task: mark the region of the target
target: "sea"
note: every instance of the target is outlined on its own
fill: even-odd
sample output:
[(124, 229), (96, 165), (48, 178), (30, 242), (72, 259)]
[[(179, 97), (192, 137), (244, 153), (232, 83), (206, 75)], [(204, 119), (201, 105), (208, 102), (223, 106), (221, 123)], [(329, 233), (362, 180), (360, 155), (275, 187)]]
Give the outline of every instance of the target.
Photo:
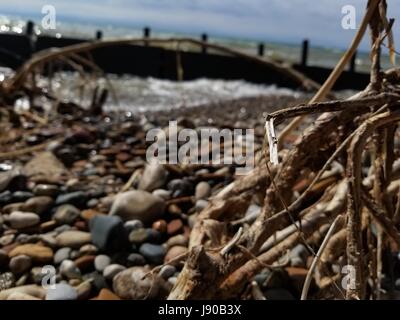
[[(177, 82), (152, 78), (142, 78), (126, 75), (122, 76), (108, 75), (106, 79), (97, 79), (89, 83), (93, 86), (100, 84), (111, 85), (113, 93), (106, 103), (106, 108), (117, 109), (154, 110), (166, 108), (175, 108), (196, 106), (212, 102), (247, 97), (275, 95), (292, 95), (297, 96), (302, 93), (286, 88), (279, 88), (273, 85), (258, 85), (239, 80), (198, 79), (190, 81)], [(41, 28), (40, 21), (35, 21), (34, 32), (38, 35), (44, 34), (59, 37), (70, 37), (82, 39), (93, 39), (97, 30), (102, 30), (104, 39), (139, 37), (143, 36), (143, 30), (129, 27), (110, 25), (99, 25), (87, 23), (63, 22), (57, 20), (57, 26), (55, 30), (45, 30)], [(82, 104), (89, 104), (91, 93), (90, 85), (82, 86), (82, 80), (79, 74), (68, 72), (64, 72), (56, 75), (53, 79), (52, 89), (59, 98)], [(271, 42), (264, 42), (266, 55), (273, 59), (291, 62), (299, 62), (301, 54), (301, 44), (294, 44)], [(310, 46), (308, 65), (321, 66), (333, 68), (345, 51), (336, 48), (318, 47)], [(258, 42), (253, 40), (229, 37), (214, 37), (210, 34), (208, 41), (224, 45), (239, 51), (251, 54), (257, 54)], [(0, 33), (24, 33), (27, 22), (25, 18), (0, 15)], [(356, 61), (356, 70), (368, 72), (370, 64), (369, 53), (359, 52)], [(151, 36), (162, 38), (179, 37), (199, 37), (199, 35), (176, 33), (152, 30)], [(0, 80), (13, 74), (12, 70), (0, 68)], [(384, 56), (382, 60), (383, 67), (390, 67), (388, 56)], [(46, 79), (41, 79), (42, 83), (46, 86)], [(344, 97), (352, 92), (343, 92)]]

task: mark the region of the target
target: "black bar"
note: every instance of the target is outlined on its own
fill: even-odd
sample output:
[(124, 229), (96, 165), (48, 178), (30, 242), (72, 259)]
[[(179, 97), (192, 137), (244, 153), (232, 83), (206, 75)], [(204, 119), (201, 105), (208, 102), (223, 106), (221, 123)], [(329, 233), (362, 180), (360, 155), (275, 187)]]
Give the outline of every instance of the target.
[(101, 40), (103, 36), (103, 32), (101, 30), (97, 30), (96, 33), (96, 37), (95, 35), (96, 40)]
[[(208, 35), (205, 33), (204, 32), (201, 36), (201, 40), (204, 42), (208, 42)], [(202, 51), (200, 51), (204, 54), (208, 53), (207, 52), (207, 48), (206, 46), (202, 46)]]
[(260, 56), (264, 56), (265, 47), (263, 43), (259, 43), (258, 46), (258, 55)]
[(357, 50), (352, 57), (350, 61), (350, 64), (349, 71), (354, 73), (356, 68)]
[(301, 64), (303, 67), (307, 66), (308, 57), (309, 47), (309, 41), (310, 40), (307, 39), (303, 40), (302, 47)]

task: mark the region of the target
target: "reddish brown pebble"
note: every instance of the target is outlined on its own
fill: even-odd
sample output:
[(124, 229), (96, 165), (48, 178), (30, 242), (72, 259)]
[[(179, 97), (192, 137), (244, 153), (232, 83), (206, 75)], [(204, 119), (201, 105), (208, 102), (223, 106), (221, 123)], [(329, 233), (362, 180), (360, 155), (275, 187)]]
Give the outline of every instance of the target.
[(167, 233), (170, 235), (174, 235), (181, 232), (183, 228), (183, 224), (181, 220), (179, 219), (175, 219), (168, 223), (167, 229)]
[(74, 223), (74, 225), (77, 229), (82, 231), (86, 231), (88, 230), (87, 225), (85, 221), (78, 221)]
[(99, 292), (98, 298), (97, 296), (96, 300), (121, 300), (118, 296), (108, 289), (104, 288)]
[(81, 213), (81, 218), (87, 221), (88, 221), (93, 218), (93, 217), (100, 214), (103, 214), (95, 210), (91, 209), (86, 209), (88, 210), (83, 210)]
[(132, 158), (132, 157), (129, 153), (123, 152), (121, 152), (116, 155), (116, 159), (122, 162), (126, 162), (128, 160)]
[(155, 221), (152, 225), (152, 229), (156, 230), (162, 233), (165, 233), (167, 230), (167, 224), (165, 220), (159, 220)]
[(91, 255), (87, 255), (80, 257), (77, 259), (75, 261), (76, 266), (82, 271), (86, 271), (93, 268), (94, 261), (96, 257), (97, 256)]
[(168, 263), (167, 262), (172, 260), (177, 257), (186, 253), (187, 253), (188, 249), (186, 247), (182, 246), (174, 246), (170, 248), (165, 256), (164, 261), (164, 262)]

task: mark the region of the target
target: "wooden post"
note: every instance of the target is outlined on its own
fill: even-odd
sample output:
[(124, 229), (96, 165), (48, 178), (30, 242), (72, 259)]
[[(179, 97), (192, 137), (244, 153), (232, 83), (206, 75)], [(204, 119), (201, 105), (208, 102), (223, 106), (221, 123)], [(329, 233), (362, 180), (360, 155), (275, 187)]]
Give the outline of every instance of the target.
[[(150, 27), (145, 27), (143, 30), (143, 37), (146, 39), (150, 38), (151, 32), (151, 31)], [(146, 41), (145, 45), (148, 46), (148, 44)]]
[(357, 51), (356, 51), (352, 57), (350, 61), (349, 71), (353, 73), (355, 72), (356, 67)]
[(103, 32), (101, 30), (97, 30), (96, 33), (96, 37), (95, 35), (96, 40), (101, 40), (103, 36)]
[(32, 37), (34, 32), (34, 22), (29, 20), (28, 22), (27, 20), (26, 27), (26, 32), (25, 32), (28, 37)]
[(307, 39), (303, 40), (302, 47), (301, 64), (301, 66), (306, 67), (307, 65), (309, 49), (309, 41), (310, 40)]
[(258, 46), (258, 55), (260, 56), (264, 56), (264, 51), (265, 47), (263, 43), (259, 43)]
[[(205, 33), (204, 32), (201, 36), (201, 40), (204, 42), (207, 42), (208, 40), (208, 35)], [(205, 54), (207, 53), (207, 47), (203, 46), (202, 47), (202, 53)]]

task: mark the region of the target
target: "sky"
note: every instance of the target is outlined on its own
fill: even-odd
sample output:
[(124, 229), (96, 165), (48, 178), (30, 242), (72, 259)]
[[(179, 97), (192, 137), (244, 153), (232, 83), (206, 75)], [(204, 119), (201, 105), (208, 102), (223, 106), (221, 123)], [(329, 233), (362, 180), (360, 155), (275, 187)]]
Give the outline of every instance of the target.
[[(0, 14), (18, 16), (36, 19), (42, 16), (41, 11), (42, 7), (49, 4), (55, 7), (58, 21), (66, 20), (71, 21), (113, 25), (136, 28), (141, 28), (146, 25), (158, 30), (163, 31), (197, 34), (205, 32), (210, 35), (221, 36), (298, 44), (307, 37), (313, 45), (337, 48), (346, 48), (357, 30), (346, 30), (342, 28), (342, 7), (346, 5), (353, 5), (356, 9), (356, 25), (359, 26), (364, 13), (367, 0), (66, 0), (0, 0)], [(398, 0), (387, 0), (389, 7), (389, 16), (398, 20), (394, 27), (395, 39), (400, 39), (400, 8)], [(367, 37), (362, 44), (362, 49), (367, 49), (369, 44)]]

